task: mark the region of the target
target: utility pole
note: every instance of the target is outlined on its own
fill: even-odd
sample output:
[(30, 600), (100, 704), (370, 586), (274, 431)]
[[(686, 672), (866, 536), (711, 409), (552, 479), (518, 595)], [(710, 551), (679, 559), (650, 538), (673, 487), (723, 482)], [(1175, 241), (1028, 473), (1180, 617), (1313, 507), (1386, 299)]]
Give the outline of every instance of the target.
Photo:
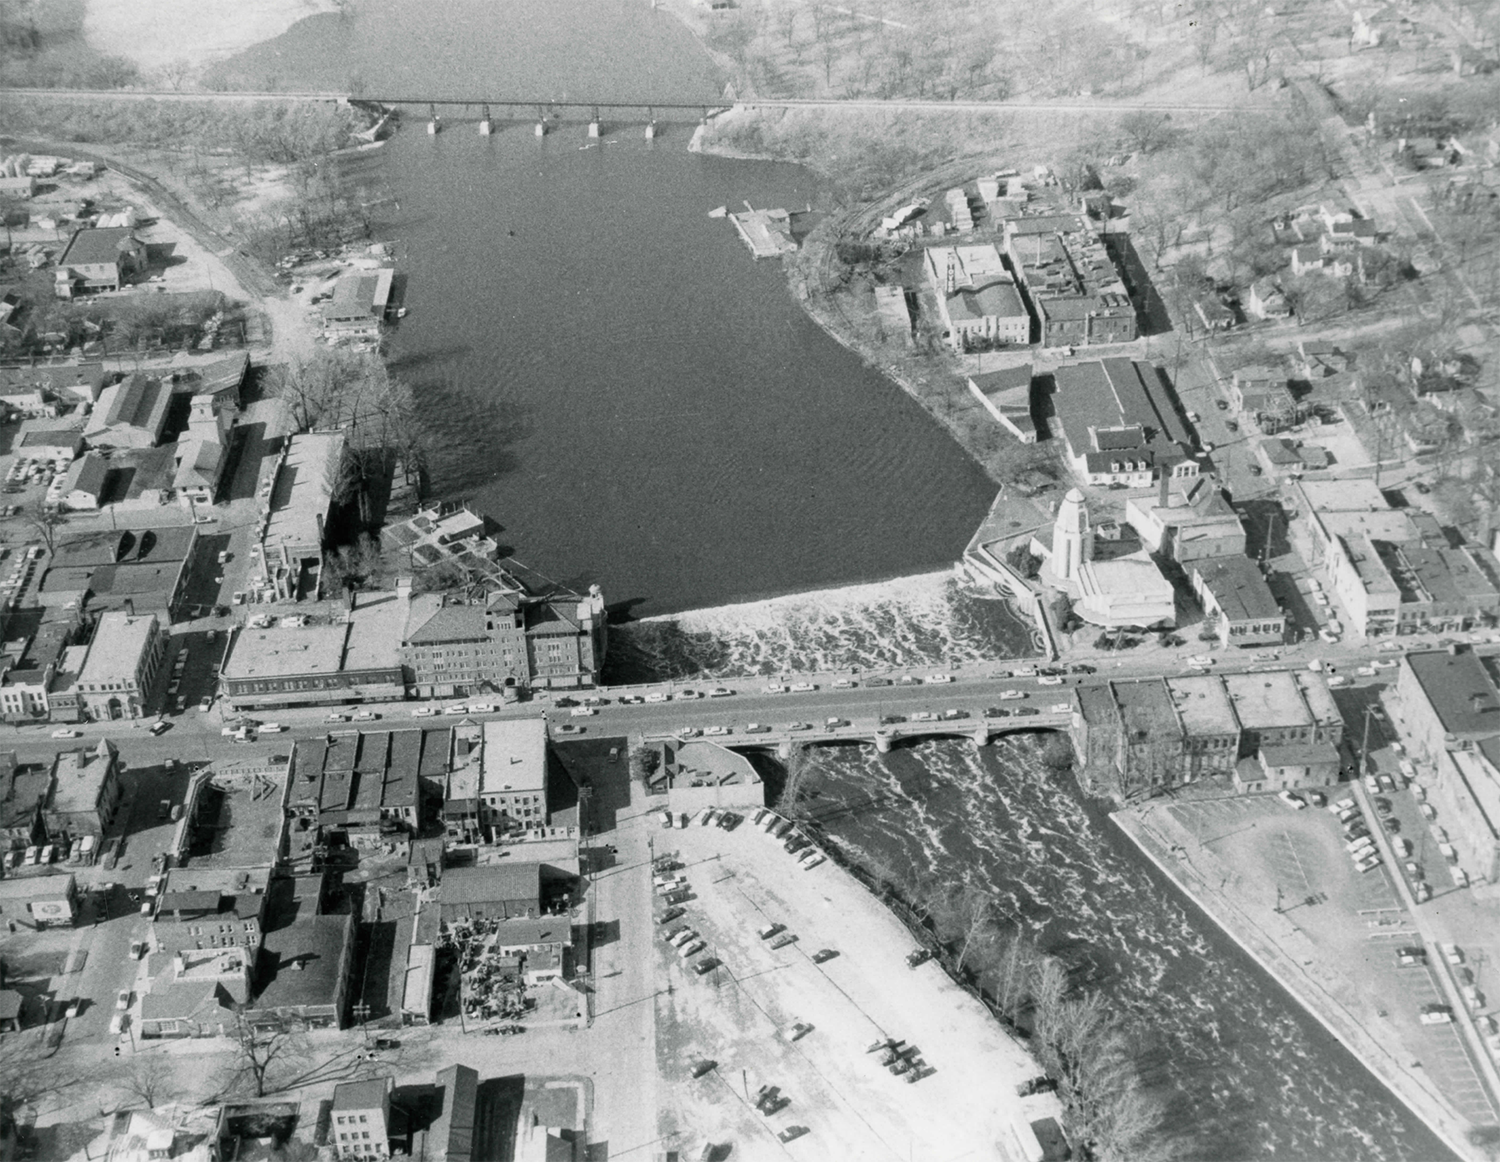
[(1370, 726), (1375, 707), (1373, 703), (1366, 706), (1364, 714), (1363, 734), (1361, 746), (1361, 773), (1366, 774), (1370, 773), (1369, 752), (1369, 738)]

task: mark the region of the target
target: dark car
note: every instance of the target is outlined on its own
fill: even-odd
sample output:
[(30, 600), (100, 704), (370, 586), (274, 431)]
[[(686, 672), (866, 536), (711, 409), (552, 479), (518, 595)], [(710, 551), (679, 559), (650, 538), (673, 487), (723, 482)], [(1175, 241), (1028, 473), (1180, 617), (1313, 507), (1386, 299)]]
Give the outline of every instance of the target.
[(701, 976), (706, 974), (711, 971), (719, 965), (719, 960), (709, 957), (699, 961), (692, 967), (695, 974)]
[(881, 725), (891, 725), (904, 722), (906, 721), (905, 716), (894, 714), (881, 715), (880, 722)]
[(696, 1062), (693, 1066), (691, 1072), (691, 1076), (696, 1079), (702, 1077), (716, 1069), (717, 1065), (716, 1061), (709, 1059), (703, 1059)]
[(1063, 676), (1067, 671), (1062, 667), (1054, 666), (1048, 667), (1040, 667), (1037, 671), (1038, 676)]
[(811, 958), (814, 963), (821, 964), (836, 957), (840, 954), (835, 950), (825, 948), (814, 953)]
[(1014, 715), (1019, 717), (1036, 716), (1041, 712), (1038, 709), (1030, 707), (1019, 707), (1014, 711)]
[(1417, 481), (1413, 484), (1416, 490), (1419, 494), (1425, 495), (1430, 494), (1432, 488), (1422, 481)]
[(868, 678), (864, 680), (864, 685), (868, 687), (888, 687), (892, 685), (892, 681), (887, 678), (873, 677), (875, 678)]
[(374, 1042), (374, 1048), (377, 1050), (395, 1050), (401, 1048), (401, 1041), (389, 1038), (377, 1038)]
[(734, 830), (742, 821), (742, 816), (732, 812), (724, 812), (717, 821), (717, 825), (722, 829), (729, 831)]
[(154, 736), (158, 736), (172, 728), (173, 723), (163, 719), (154, 723), (150, 729), (150, 733)]
[(1378, 812), (1383, 815), (1391, 814), (1393, 810), (1393, 806), (1390, 800), (1380, 797), (1376, 797), (1373, 801)]
[(1076, 674), (1093, 674), (1097, 672), (1097, 668), (1092, 665), (1084, 663), (1074, 663), (1069, 668), (1069, 672)]
[(1225, 428), (1231, 432), (1239, 432), (1239, 425), (1234, 419), (1229, 419), (1225, 421)]
[(1382, 820), (1382, 825), (1386, 831), (1393, 834), (1400, 831), (1400, 821), (1393, 817), (1387, 817)]
[(986, 709), (985, 713), (987, 717), (1002, 718), (1008, 717), (1012, 714), (1008, 708), (998, 707), (991, 707)]
[(658, 924), (667, 924), (679, 918), (685, 914), (685, 909), (681, 907), (669, 907), (658, 919)]
[(805, 1126), (794, 1125), (782, 1130), (778, 1135), (779, 1140), (785, 1144), (807, 1134), (810, 1131)]
[(554, 705), (563, 708), (571, 708), (579, 706), (581, 704), (575, 699), (565, 696), (554, 699)]
[(919, 948), (909, 953), (906, 958), (906, 963), (909, 968), (914, 968), (924, 963), (932, 958), (932, 954), (930, 950), (923, 948)]
[(1215, 401), (1217, 409), (1223, 411), (1227, 411), (1229, 408), (1229, 402), (1223, 399), (1219, 399)]

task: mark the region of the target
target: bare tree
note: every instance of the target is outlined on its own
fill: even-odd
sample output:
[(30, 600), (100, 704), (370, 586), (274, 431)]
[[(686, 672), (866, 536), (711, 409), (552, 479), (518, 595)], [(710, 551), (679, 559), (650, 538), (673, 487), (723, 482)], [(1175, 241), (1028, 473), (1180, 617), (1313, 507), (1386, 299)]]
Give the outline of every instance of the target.
[(55, 553), (56, 548), (57, 530), (68, 523), (68, 518), (62, 513), (39, 509), (34, 513), (28, 514), (26, 519), (28, 528), (45, 543), (49, 556)]
[(170, 1059), (160, 1052), (135, 1057), (119, 1077), (119, 1085), (131, 1096), (145, 1103), (148, 1109), (154, 1109), (157, 1101), (169, 1097), (174, 1081)]
[(306, 1046), (301, 1035), (283, 1028), (259, 1028), (251, 1024), (241, 1015), (235, 1032), (236, 1044), (231, 1067), (235, 1083), (248, 1082), (257, 1097), (264, 1097), (279, 1075), (305, 1058)]
[(807, 802), (810, 767), (809, 751), (806, 745), (793, 742), (788, 757), (784, 760), (785, 778), (781, 794), (777, 803), (777, 809), (784, 816), (795, 819), (805, 818), (808, 812)]
[(164, 83), (171, 89), (179, 92), (193, 74), (195, 66), (191, 60), (184, 58), (176, 58), (162, 65), (158, 71)]

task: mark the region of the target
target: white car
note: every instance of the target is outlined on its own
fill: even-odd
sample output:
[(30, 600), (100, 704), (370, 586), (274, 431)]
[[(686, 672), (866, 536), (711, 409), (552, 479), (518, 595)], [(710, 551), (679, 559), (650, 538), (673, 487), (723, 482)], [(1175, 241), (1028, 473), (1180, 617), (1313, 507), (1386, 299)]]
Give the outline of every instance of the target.
[(588, 717), (597, 715), (598, 712), (592, 707), (584, 706), (580, 706), (571, 709), (569, 714), (573, 717)]
[(798, 682), (792, 684), (789, 689), (793, 692), (812, 692), (817, 690), (817, 685), (809, 682)]
[(420, 707), (412, 711), (412, 717), (428, 717), (435, 716), (437, 712), (433, 707)]
[(1291, 791), (1284, 790), (1277, 792), (1277, 798), (1289, 807), (1299, 811), (1304, 809), (1308, 806), (1305, 800)]
[(1027, 696), (1024, 691), (1013, 689), (1007, 689), (999, 692), (997, 697), (1003, 701), (1025, 699)]
[(478, 714), (494, 713), (498, 708), (492, 704), (482, 702), (473, 704), (469, 708), (471, 713)]
[(1058, 686), (1063, 684), (1064, 680), (1061, 676), (1053, 675), (1045, 675), (1037, 678), (1038, 684), (1046, 686)]
[(1199, 654), (1191, 656), (1187, 659), (1188, 666), (1201, 667), (1210, 667), (1215, 665), (1216, 661), (1212, 656)]
[(777, 683), (767, 684), (763, 689), (763, 692), (769, 694), (781, 694), (788, 691), (788, 686)]
[(1335, 675), (1327, 678), (1327, 685), (1331, 688), (1343, 688), (1352, 685), (1352, 680), (1346, 676), (1340, 675)]
[(1374, 669), (1380, 670), (1396, 668), (1399, 664), (1395, 659), (1382, 658), (1374, 660), (1371, 664)]
[(1359, 666), (1356, 670), (1356, 675), (1364, 677), (1372, 677), (1376, 675), (1377, 669), (1372, 665)]
[[(1392, 641), (1383, 641), (1377, 648), (1383, 652), (1401, 652), (1403, 648), (1398, 642)], [(1393, 661), (1392, 665), (1396, 664)]]
[(735, 694), (735, 690), (724, 687), (715, 687), (709, 693), (709, 698), (716, 698), (732, 696)]
[(443, 711), (444, 715), (465, 715), (469, 713), (469, 707), (465, 704), (458, 704), (445, 707)]
[(51, 736), (54, 739), (69, 739), (81, 737), (82, 732), (65, 728), (52, 731)]
[(948, 674), (934, 674), (924, 677), (922, 680), (924, 684), (949, 684), (953, 682), (953, 677)]
[(258, 729), (260, 733), (280, 733), (286, 731), (287, 727), (283, 724), (273, 722), (262, 724)]
[(1071, 703), (1056, 703), (1049, 707), (1049, 712), (1055, 714), (1066, 714), (1071, 713), (1073, 708)]
[(732, 728), (725, 726), (715, 726), (706, 729), (704, 733), (708, 736), (724, 736), (732, 733)]

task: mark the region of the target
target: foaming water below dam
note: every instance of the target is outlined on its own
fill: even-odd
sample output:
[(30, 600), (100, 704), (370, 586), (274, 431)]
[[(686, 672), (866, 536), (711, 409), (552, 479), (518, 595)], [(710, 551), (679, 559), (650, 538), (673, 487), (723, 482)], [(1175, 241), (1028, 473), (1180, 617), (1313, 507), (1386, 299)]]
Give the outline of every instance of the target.
[(1178, 1157), (1220, 1161), (1272, 1158), (1317, 1162), (1451, 1159), (1450, 1150), (1267, 974), (1172, 887), (1109, 821), (1106, 813), (1081, 798), (1070, 775), (1049, 770), (1041, 760), (1041, 736), (1008, 736), (982, 752), (956, 740), (926, 742), (878, 756), (871, 747), (814, 748), (811, 775), (814, 818), (826, 836), (856, 859), (896, 880), (934, 885), (975, 882), (992, 895), (1000, 913), (1048, 950), (1090, 967), (1091, 987), (1101, 990), (1136, 1032), (1138, 1065), (1147, 1084), (1168, 1106), (1167, 1133), (1183, 1144)]
[(612, 683), (689, 678), (703, 678), (960, 665), (968, 662), (1034, 655), (1033, 627), (1002, 601), (978, 595), (947, 571), (643, 619), (612, 628), (605, 678)]

